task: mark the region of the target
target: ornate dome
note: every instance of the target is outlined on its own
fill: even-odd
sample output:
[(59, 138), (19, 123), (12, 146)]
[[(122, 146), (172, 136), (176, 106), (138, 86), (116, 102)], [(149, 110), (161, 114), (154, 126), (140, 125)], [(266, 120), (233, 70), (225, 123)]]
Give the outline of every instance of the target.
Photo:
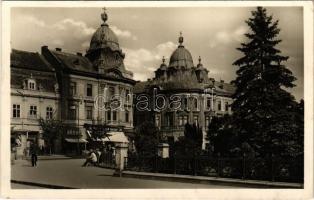
[(191, 53), (182, 45), (183, 41), (182, 33), (180, 32), (179, 42), (179, 46), (178, 47), (172, 54), (170, 58), (169, 67), (180, 67), (191, 68), (195, 65), (193, 65), (193, 61)]
[(199, 62), (197, 65), (197, 66), (196, 70), (205, 70), (205, 68), (204, 68), (202, 63), (201, 62), (201, 58), (200, 55), (198, 60)]
[(101, 14), (101, 18), (103, 21), (102, 25), (96, 31), (93, 35), (91, 39), (90, 45), (90, 49), (88, 50), (94, 50), (100, 48), (109, 47), (113, 50), (119, 50), (119, 44), (118, 39), (114, 32), (111, 30), (106, 22), (108, 18), (104, 8), (104, 12)]
[(165, 59), (163, 55), (162, 64), (160, 66), (160, 70), (166, 70), (167, 68), (166, 64), (165, 63)]

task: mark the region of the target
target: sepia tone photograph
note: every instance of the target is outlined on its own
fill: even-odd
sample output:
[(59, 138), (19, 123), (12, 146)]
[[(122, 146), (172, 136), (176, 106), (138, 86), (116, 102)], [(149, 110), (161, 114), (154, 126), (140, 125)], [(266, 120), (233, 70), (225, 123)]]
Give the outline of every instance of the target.
[(10, 7), (9, 85), (10, 113), (9, 122), (10, 188), (17, 191), (51, 189), (179, 189), (227, 189), (304, 189), (305, 179), (305, 131), (305, 57), (304, 6), (247, 6), (229, 7), (225, 6), (153, 7), (108, 6), (104, 1), (101, 6), (93, 7)]

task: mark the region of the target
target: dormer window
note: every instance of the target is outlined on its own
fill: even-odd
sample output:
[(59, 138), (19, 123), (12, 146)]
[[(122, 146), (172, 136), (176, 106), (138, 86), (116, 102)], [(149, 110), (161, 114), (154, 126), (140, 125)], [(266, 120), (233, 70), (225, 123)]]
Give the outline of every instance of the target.
[(27, 86), (27, 89), (32, 90), (36, 90), (36, 84), (35, 80), (31, 79), (29, 79), (25, 81)]

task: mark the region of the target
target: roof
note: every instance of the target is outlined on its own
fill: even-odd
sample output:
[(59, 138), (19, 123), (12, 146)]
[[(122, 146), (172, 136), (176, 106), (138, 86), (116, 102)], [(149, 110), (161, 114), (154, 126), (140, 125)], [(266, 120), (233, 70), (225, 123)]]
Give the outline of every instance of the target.
[(69, 53), (64, 52), (60, 51), (50, 50), (51, 53), (55, 56), (56, 56), (58, 60), (62, 62), (65, 66), (71, 69), (80, 71), (91, 72), (95, 72), (96, 70), (93, 66), (89, 59), (83, 56)]
[(226, 83), (217, 81), (212, 82), (211, 80), (209, 84), (202, 84), (198, 83), (196, 77), (192, 76), (187, 76), (179, 78), (178, 77), (177, 75), (176, 79), (168, 80), (169, 81), (164, 81), (156, 79), (149, 81), (137, 82), (135, 86), (134, 87), (134, 93), (137, 94), (148, 92), (147, 91), (148, 88), (156, 86), (159, 87), (163, 90), (172, 90), (176, 91), (185, 90), (189, 91), (196, 90), (202, 90), (206, 88), (210, 88), (214, 86), (214, 93), (225, 96), (230, 96), (235, 93), (236, 87), (230, 83)]
[(119, 50), (119, 44), (118, 39), (114, 32), (111, 30), (107, 24), (102, 24), (101, 27), (99, 27), (93, 35), (91, 39), (90, 45), (90, 49), (88, 50), (95, 50), (93, 49), (103, 48), (104, 46), (109, 47), (114, 51)]
[(13, 49), (11, 53), (11, 87), (21, 89), (23, 88), (23, 84), (26, 79), (32, 78), (36, 80), (37, 86), (40, 86), (42, 91), (55, 92), (55, 85), (57, 82), (54, 69), (52, 67), (45, 59), (44, 57), (37, 53), (17, 50)]
[(187, 68), (191, 68), (195, 65), (193, 65), (193, 61), (191, 53), (183, 46), (179, 46), (172, 54), (170, 58), (169, 67), (181, 67), (183, 66)]
[(103, 141), (107, 142), (106, 141), (110, 142), (119, 143), (129, 143), (129, 141), (123, 132), (110, 132), (107, 134), (111, 135), (109, 137), (105, 137), (103, 140)]
[(15, 67), (19, 68), (36, 70), (52, 72), (54, 71), (54, 68), (46, 61), (44, 57), (37, 52), (30, 52), (13, 49), (12, 50), (10, 58), (11, 62), (11, 67)]
[(226, 95), (233, 95), (235, 92), (236, 88), (237, 87), (229, 83), (215, 81), (214, 86), (215, 86), (215, 90), (217, 94)]
[(140, 81), (136, 83), (134, 87), (133, 91), (135, 94), (142, 93), (145, 91), (146, 86), (150, 85), (149, 84), (149, 82), (147, 81)]

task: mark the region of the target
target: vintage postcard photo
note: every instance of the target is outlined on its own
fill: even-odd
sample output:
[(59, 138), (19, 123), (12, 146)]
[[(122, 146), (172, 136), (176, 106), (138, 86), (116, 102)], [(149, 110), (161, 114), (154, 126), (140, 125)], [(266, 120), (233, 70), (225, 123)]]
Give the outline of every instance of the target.
[(132, 5), (127, 2), (5, 2), (3, 9), (3, 63), (1, 71), (1, 84), (3, 96), (1, 103), (1, 155), (4, 159), (1, 163), (1, 187), (4, 197), (30, 198), (35, 197), (62, 198), (115, 198), (125, 194), (124, 198), (161, 198), (193, 199), (210, 197), (221, 198), (263, 198), (258, 193), (263, 194), (265, 198), (310, 198), (312, 194), (313, 170), (310, 161), (313, 156), (313, 21), (312, 4), (308, 2), (234, 2), (229, 5), (225, 2), (164, 2), (136, 2)]

